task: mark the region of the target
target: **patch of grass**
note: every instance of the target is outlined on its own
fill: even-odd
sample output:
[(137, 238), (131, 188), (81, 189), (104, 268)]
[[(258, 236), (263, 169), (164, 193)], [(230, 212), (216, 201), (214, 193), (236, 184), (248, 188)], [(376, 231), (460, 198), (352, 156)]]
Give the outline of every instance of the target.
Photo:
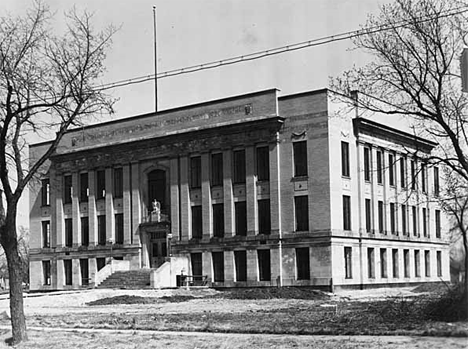
[(118, 304), (151, 304), (157, 302), (157, 298), (153, 297), (145, 297), (129, 295), (123, 295), (119, 296), (104, 298), (93, 301), (86, 303), (86, 305), (91, 306), (113, 305)]
[(266, 288), (257, 288), (235, 289), (224, 291), (214, 296), (215, 298), (230, 299), (296, 299), (317, 300), (326, 299), (330, 297), (327, 293), (309, 288), (289, 287), (283, 287), (279, 288), (275, 287), (268, 287)]
[(439, 321), (451, 322), (464, 321), (468, 320), (468, 310), (467, 293), (464, 288), (464, 284), (458, 284), (453, 287), (449, 288), (446, 292), (428, 302), (425, 309), (425, 313), (429, 319)]

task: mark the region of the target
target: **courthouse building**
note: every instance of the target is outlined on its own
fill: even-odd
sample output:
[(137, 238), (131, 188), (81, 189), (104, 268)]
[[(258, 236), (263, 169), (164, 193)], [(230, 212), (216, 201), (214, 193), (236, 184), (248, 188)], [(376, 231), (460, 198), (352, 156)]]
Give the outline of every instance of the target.
[[(437, 144), (368, 119), (354, 117), (354, 111), (345, 116), (343, 106), (332, 101), (332, 92), (326, 89), (279, 97), (278, 89), (262, 91), (73, 129), (66, 133), (44, 170), (42, 181), (30, 189), (30, 287), (34, 290), (43, 290), (91, 287), (98, 281), (100, 272), (110, 260), (127, 261), (128, 269), (156, 268), (177, 258), (187, 260), (187, 268), (180, 273), (203, 277), (214, 287), (286, 286), (312, 286), (325, 289), (340, 287), (371, 287), (449, 281), (449, 254), (444, 217), (437, 204), (440, 187), (440, 169), (426, 160)], [(30, 158), (36, 158), (51, 143), (41, 143), (30, 146)]]

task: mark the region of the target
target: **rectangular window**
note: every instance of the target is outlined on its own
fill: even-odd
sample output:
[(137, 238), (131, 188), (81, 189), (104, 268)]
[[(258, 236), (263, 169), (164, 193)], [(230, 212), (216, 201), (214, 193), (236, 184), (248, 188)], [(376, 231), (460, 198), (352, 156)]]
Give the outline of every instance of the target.
[(87, 217), (82, 217), (81, 220), (81, 245), (84, 246), (88, 246), (89, 244), (89, 218)]
[(42, 261), (43, 282), (43, 285), (51, 285), (51, 265), (50, 261)]
[(350, 175), (350, 171), (349, 152), (349, 144), (346, 142), (342, 141), (341, 144), (341, 158), (342, 164), (341, 162), (342, 172), (342, 176), (349, 177)]
[(309, 222), (308, 201), (308, 197), (307, 195), (305, 196), (298, 196), (294, 197), (295, 209), (295, 215), (296, 231), (308, 231), (309, 229)]
[(219, 186), (223, 185), (223, 154), (221, 153), (211, 154), (211, 185), (214, 186)]
[(42, 206), (46, 206), (50, 205), (50, 180), (48, 179), (43, 179), (41, 182), (41, 204)]
[(418, 235), (418, 223), (417, 225), (418, 219), (418, 211), (416, 206), (412, 206), (412, 217), (413, 235), (416, 236)]
[(72, 260), (68, 259), (67, 260), (63, 260), (64, 267), (65, 281), (65, 285), (70, 286), (68, 285), (72, 285), (73, 274), (72, 267)]
[(303, 248), (296, 248), (296, 261), (297, 279), (300, 280), (309, 280), (310, 278), (310, 264), (309, 249), (310, 248), (307, 247)]
[(423, 232), (423, 236), (426, 237), (428, 233), (427, 220), (427, 210), (426, 208), (422, 208), (422, 214)]
[(411, 160), (410, 167), (411, 165), (411, 189), (414, 190), (416, 189), (417, 181), (417, 179), (416, 164), (414, 160)]
[(350, 247), (344, 247), (344, 251), (345, 267), (345, 278), (347, 279), (351, 279), (352, 277), (352, 248)]
[(395, 234), (396, 232), (396, 216), (395, 205), (394, 203), (390, 203), (390, 228), (391, 234)]
[(260, 282), (261, 281), (271, 281), (270, 254), (270, 250), (259, 250), (257, 251), (258, 255), (259, 277)]
[(123, 196), (123, 168), (115, 168), (113, 171), (113, 178), (114, 192), (113, 194), (114, 198), (122, 198)]
[(409, 251), (408, 249), (404, 249), (403, 252), (404, 272), (404, 276), (405, 278), (409, 278), (410, 276), (410, 258)]
[(419, 250), (415, 250), (414, 253), (414, 261), (415, 273), (415, 277), (420, 277), (420, 252)]
[(102, 269), (104, 266), (105, 268), (106, 262), (105, 258), (96, 258), (96, 263), (97, 269), (98, 271)]
[(377, 154), (377, 160), (376, 158), (377, 164), (377, 182), (378, 184), (382, 184), (383, 182), (383, 155), (382, 151), (378, 150), (376, 156)]
[(402, 157), (400, 159), (400, 178), (401, 188), (406, 188), (406, 158)]
[(257, 179), (260, 181), (268, 181), (269, 179), (269, 150), (268, 146), (262, 146), (264, 147), (260, 147), (256, 148), (256, 161)]
[(379, 233), (383, 234), (384, 232), (384, 221), (385, 217), (384, 212), (384, 206), (383, 201), (378, 201), (378, 219), (379, 229)]
[(190, 160), (190, 188), (194, 189), (195, 188), (200, 188), (201, 186), (201, 159), (200, 155), (195, 157), (191, 157)]
[(104, 215), (99, 215), (98, 217), (97, 215), (98, 227), (98, 244), (101, 245), (106, 245), (106, 216)]
[(421, 180), (422, 192), (425, 193), (427, 192), (427, 167), (425, 163), (422, 163), (421, 166)]
[(371, 233), (372, 227), (372, 219), (371, 204), (371, 200), (369, 199), (365, 199), (365, 216), (366, 232)]
[(392, 274), (393, 278), (399, 278), (399, 256), (398, 249), (392, 249)]
[(346, 230), (351, 230), (351, 200), (350, 196), (343, 195), (343, 229)]
[(435, 210), (435, 228), (436, 238), (440, 238), (441, 236), (441, 214), (440, 210)]
[(245, 201), (241, 201), (239, 202), (235, 202), (235, 223), (236, 235), (242, 236), (246, 236), (247, 234), (247, 226), (246, 207), (246, 203)]
[(389, 154), (388, 158), (389, 166), (389, 184), (392, 186), (396, 185), (395, 184), (395, 163), (394, 156), (393, 154)]
[(242, 184), (246, 182), (246, 167), (245, 154), (245, 150), (237, 150), (233, 152), (233, 183), (236, 184)]
[(406, 209), (407, 209), (406, 205), (402, 204), (401, 206), (401, 210), (402, 226), (402, 234), (405, 235), (407, 234), (407, 213)]
[(191, 262), (192, 274), (194, 277), (194, 281), (197, 279), (201, 279), (203, 275), (202, 260), (202, 253), (191, 253), (190, 256)]
[(425, 267), (425, 275), (426, 277), (430, 277), (430, 251), (426, 250), (425, 252), (424, 250)]
[(80, 265), (81, 281), (81, 285), (85, 286), (89, 285), (89, 268), (88, 259), (80, 259)]
[(438, 277), (442, 277), (442, 256), (441, 251), (437, 251), (436, 253), (437, 265), (437, 275)]
[(364, 147), (364, 177), (365, 181), (370, 181), (371, 177), (371, 164), (370, 149), (366, 147)]
[(214, 282), (224, 282), (224, 253), (222, 252), (212, 252), (213, 268), (214, 278)]
[(45, 248), (50, 248), (50, 221), (42, 221), (42, 247)]
[(294, 168), (294, 176), (297, 177), (306, 176), (308, 175), (307, 160), (307, 142), (305, 141), (301, 141), (299, 142), (294, 142), (293, 145)]
[(381, 265), (380, 263), (381, 269), (381, 278), (387, 278), (387, 250), (383, 248), (381, 248), (380, 251), (380, 259)]
[(259, 234), (264, 234), (269, 235), (271, 231), (271, 227), (270, 206), (270, 200), (268, 199), (261, 199), (263, 200), (258, 200), (258, 214), (259, 230)]
[(88, 173), (80, 173), (79, 179), (80, 183), (80, 195), (79, 200), (80, 202), (84, 202), (88, 201), (89, 190), (88, 183)]
[(240, 282), (245, 281), (247, 281), (247, 262), (246, 251), (234, 251), (235, 265), (236, 277), (236, 281)]
[(440, 192), (439, 173), (439, 169), (438, 167), (434, 167), (434, 194), (435, 196), (439, 196)]
[(72, 201), (72, 177), (71, 175), (67, 175), (65, 176), (64, 177), (64, 196), (63, 198), (64, 204), (70, 204)]
[(203, 206), (200, 205), (196, 206), (192, 206), (191, 210), (192, 216), (191, 214), (192, 222), (191, 226), (192, 230), (192, 238), (201, 239), (202, 237), (202, 229), (203, 231), (202, 224), (202, 207)]
[(73, 245), (73, 228), (72, 219), (68, 219), (68, 218), (64, 220), (65, 226), (65, 246), (68, 247), (72, 247)]
[(222, 238), (223, 236), (224, 238), (224, 205), (222, 204), (213, 204), (212, 206), (213, 222), (213, 236)]
[(105, 170), (99, 170), (97, 171), (96, 172), (96, 198), (97, 200), (104, 199), (105, 197), (106, 192), (105, 189), (106, 183), (105, 174)]
[(368, 277), (369, 279), (374, 278), (375, 278), (375, 263), (374, 248), (368, 248), (367, 251)]
[(124, 223), (123, 214), (121, 213), (119, 214), (115, 214), (115, 243), (118, 244), (123, 244), (124, 242)]

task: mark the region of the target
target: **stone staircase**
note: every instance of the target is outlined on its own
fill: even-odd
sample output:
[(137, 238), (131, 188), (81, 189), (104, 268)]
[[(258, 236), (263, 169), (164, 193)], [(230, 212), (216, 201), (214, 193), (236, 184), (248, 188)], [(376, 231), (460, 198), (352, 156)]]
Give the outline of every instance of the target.
[(139, 270), (121, 271), (117, 271), (112, 274), (101, 283), (97, 288), (106, 289), (112, 288), (113, 289), (141, 289), (150, 288), (150, 275), (151, 269), (141, 269)]

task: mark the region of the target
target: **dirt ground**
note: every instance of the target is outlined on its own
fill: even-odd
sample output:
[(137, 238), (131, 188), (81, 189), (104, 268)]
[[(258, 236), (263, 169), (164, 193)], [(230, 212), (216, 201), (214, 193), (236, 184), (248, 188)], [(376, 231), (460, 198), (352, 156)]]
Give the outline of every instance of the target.
[[(25, 310), (29, 331), (30, 341), (19, 346), (24, 349), (59, 348), (139, 348), (144, 346), (154, 348), (220, 348), (231, 349), (250, 348), (418, 348), (468, 348), (468, 323), (450, 323), (436, 324), (423, 322), (416, 324), (399, 324), (398, 318), (388, 322), (382, 321), (382, 313), (386, 313), (385, 300), (398, 299), (399, 308), (407, 306), (406, 300), (423, 298), (425, 293), (414, 293), (411, 288), (339, 292), (335, 294), (310, 294), (303, 298), (300, 293), (292, 298), (270, 298), (273, 293), (257, 293), (253, 298), (249, 293), (230, 295), (213, 289), (191, 290), (108, 290), (104, 289), (32, 294), (25, 295)], [(0, 295), (0, 342), (9, 337), (8, 300), (6, 295)], [(442, 337), (432, 331), (435, 327), (445, 335), (452, 333), (452, 337)], [(345, 334), (374, 334), (380, 335), (368, 336), (350, 336)], [(354, 313), (362, 318), (350, 317)]]

